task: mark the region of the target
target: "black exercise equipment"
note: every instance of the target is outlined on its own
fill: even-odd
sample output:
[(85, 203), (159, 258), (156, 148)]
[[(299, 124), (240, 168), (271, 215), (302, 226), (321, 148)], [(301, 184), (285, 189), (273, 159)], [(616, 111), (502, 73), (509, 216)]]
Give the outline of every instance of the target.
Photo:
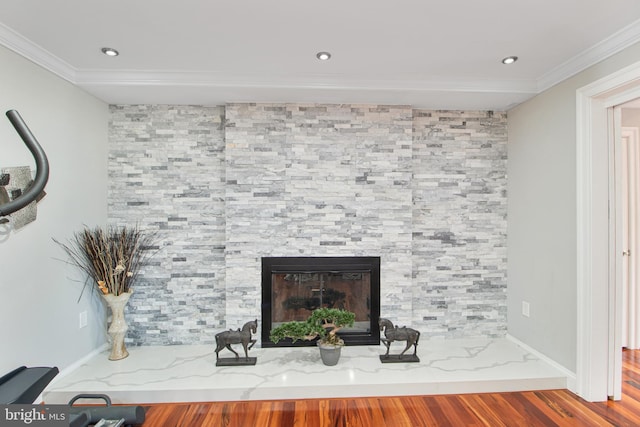
[[(105, 426), (126, 426), (143, 424), (145, 417), (145, 412), (143, 406), (112, 406), (111, 400), (107, 395), (99, 394), (79, 394), (69, 401), (69, 427)], [(22, 366), (0, 377), (0, 404), (32, 404), (50, 382), (59, 372), (57, 367), (33, 367), (29, 368)], [(72, 406), (80, 399), (102, 399), (107, 406)]]
[[(145, 419), (145, 412), (143, 407), (139, 406), (112, 406), (110, 398), (106, 395), (102, 394), (80, 394), (72, 398), (69, 403), (71, 418), (82, 414), (87, 415), (88, 423), (83, 425), (91, 425), (96, 424), (102, 420), (122, 420), (122, 425), (138, 425), (143, 423)], [(78, 399), (97, 399), (104, 400), (106, 406), (72, 406)]]
[(32, 404), (49, 383), (59, 372), (58, 368), (54, 367), (33, 367), (29, 368), (22, 366), (1, 377), (0, 378), (0, 404)]
[(34, 158), (36, 165), (36, 174), (32, 185), (21, 195), (12, 201), (4, 204), (0, 205), (0, 217), (6, 216), (24, 207), (39, 197), (44, 189), (48, 180), (49, 174), (49, 165), (47, 157), (44, 151), (23, 120), (19, 113), (15, 110), (10, 110), (5, 113)]

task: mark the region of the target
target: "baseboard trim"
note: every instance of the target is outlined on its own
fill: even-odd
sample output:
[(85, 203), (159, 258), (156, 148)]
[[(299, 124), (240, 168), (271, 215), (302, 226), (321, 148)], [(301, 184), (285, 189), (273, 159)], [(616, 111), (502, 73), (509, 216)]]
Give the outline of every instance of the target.
[(510, 341), (519, 346), (551, 366), (556, 369), (563, 373), (567, 378), (567, 389), (572, 392), (576, 394), (576, 373), (571, 371), (547, 356), (543, 354), (509, 334), (506, 334), (506, 338)]
[[(47, 387), (47, 388), (55, 384), (69, 374), (84, 364), (89, 360), (98, 354), (108, 349), (110, 344), (105, 343), (79, 359), (68, 366), (60, 370), (59, 374), (54, 377)], [(43, 402), (43, 391), (34, 402)]]
[(104, 343), (92, 351), (71, 364), (60, 371), (59, 375), (56, 376), (52, 382), (53, 383), (63, 378), (70, 373), (74, 371), (81, 366), (86, 362), (95, 356), (109, 348), (109, 343)]

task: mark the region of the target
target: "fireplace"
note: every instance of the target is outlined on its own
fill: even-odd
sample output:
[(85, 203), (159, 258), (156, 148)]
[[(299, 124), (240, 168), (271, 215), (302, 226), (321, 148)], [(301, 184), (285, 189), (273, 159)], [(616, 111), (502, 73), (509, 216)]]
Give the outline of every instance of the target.
[(380, 313), (380, 257), (264, 257), (262, 261), (262, 347), (315, 345), (314, 342), (285, 340), (275, 344), (269, 340), (270, 330), (283, 322), (294, 320), (305, 320), (315, 308), (324, 307), (345, 309), (356, 313), (356, 318), (353, 328), (343, 328), (339, 333), (346, 345), (378, 345), (380, 334), (378, 326), (378, 320)]

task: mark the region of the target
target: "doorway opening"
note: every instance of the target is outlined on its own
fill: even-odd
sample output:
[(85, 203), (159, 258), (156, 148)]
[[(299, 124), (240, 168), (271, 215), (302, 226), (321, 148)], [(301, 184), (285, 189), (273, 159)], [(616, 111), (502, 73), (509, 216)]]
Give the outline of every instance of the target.
[(622, 353), (624, 348), (637, 349), (640, 345), (640, 336), (638, 328), (638, 322), (640, 314), (640, 301), (638, 297), (638, 280), (640, 276), (640, 207), (638, 195), (640, 188), (640, 148), (638, 134), (640, 130), (640, 107), (640, 102), (635, 100), (611, 108), (613, 124), (609, 137), (609, 145), (613, 147), (613, 168), (610, 175), (614, 182), (614, 189), (611, 196), (611, 216), (613, 235), (613, 241), (610, 245), (610, 264), (612, 281), (609, 285), (611, 301), (609, 305), (611, 311), (609, 332), (608, 397), (614, 400), (622, 399)]
[(620, 268), (620, 257), (616, 255), (616, 241), (615, 216), (609, 213), (617, 214), (615, 203), (615, 180), (611, 171), (615, 170), (614, 164), (613, 123), (613, 107), (640, 97), (640, 62), (577, 90), (577, 144), (576, 148), (577, 160), (577, 297), (577, 328), (576, 393), (589, 401), (603, 401), (621, 394), (616, 388), (616, 372), (621, 371), (621, 358), (615, 349), (620, 348), (621, 296), (616, 284)]

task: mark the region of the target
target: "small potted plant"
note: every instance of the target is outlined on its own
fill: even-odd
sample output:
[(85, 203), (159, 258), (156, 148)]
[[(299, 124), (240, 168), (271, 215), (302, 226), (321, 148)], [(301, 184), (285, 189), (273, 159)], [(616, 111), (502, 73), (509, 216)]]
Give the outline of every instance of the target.
[(355, 320), (355, 313), (346, 310), (331, 308), (320, 308), (313, 311), (306, 321), (292, 321), (283, 323), (271, 330), (270, 339), (274, 344), (288, 337), (294, 342), (300, 340), (311, 340), (319, 338), (317, 344), (320, 350), (321, 357), (324, 364), (330, 366), (336, 365), (340, 357), (341, 349), (344, 343), (337, 333), (341, 328), (353, 325)]

